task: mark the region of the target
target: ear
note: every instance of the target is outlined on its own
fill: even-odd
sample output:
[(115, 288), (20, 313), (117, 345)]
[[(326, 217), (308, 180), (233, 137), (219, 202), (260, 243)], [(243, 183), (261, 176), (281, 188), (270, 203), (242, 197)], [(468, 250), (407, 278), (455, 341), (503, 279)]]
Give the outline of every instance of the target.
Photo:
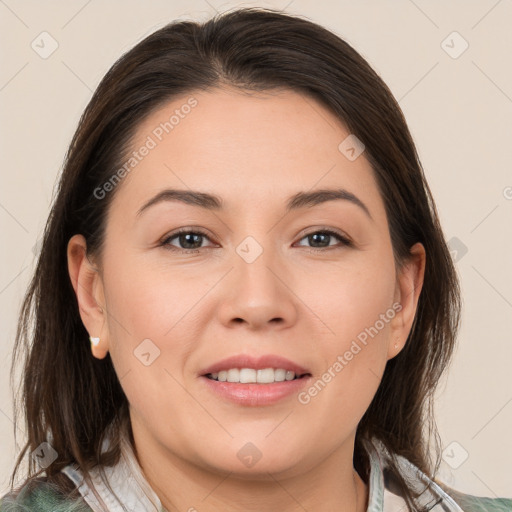
[(417, 308), (417, 305), (423, 284), (426, 259), (426, 253), (423, 245), (418, 242), (410, 250), (410, 258), (404, 264), (397, 277), (397, 281), (395, 291), (395, 302), (400, 304), (401, 308), (391, 322), (391, 336), (388, 343), (388, 360), (396, 356), (404, 347), (408, 336), (411, 330)]
[(108, 333), (104, 329), (106, 316), (103, 283), (99, 269), (92, 265), (87, 256), (87, 246), (85, 238), (79, 234), (74, 236), (68, 241), (67, 251), (68, 271), (77, 299), (81, 319), (91, 338), (100, 338), (98, 343), (97, 339), (90, 343), (93, 356), (101, 360), (108, 354)]

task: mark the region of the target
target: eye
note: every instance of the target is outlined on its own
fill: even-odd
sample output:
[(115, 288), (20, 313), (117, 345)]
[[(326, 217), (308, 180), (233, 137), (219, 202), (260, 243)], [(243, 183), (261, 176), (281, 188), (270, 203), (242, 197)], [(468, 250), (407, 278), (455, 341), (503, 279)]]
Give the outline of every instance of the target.
[[(208, 247), (203, 245), (205, 239), (211, 241), (210, 237), (204, 232), (200, 230), (192, 230), (189, 228), (182, 228), (163, 239), (160, 245), (169, 250), (181, 251), (185, 253), (190, 252), (196, 252), (202, 248)], [(340, 233), (330, 229), (324, 229), (312, 232), (304, 236), (301, 241), (306, 239), (314, 245), (309, 247), (315, 251), (321, 251), (325, 249), (334, 249), (343, 246), (352, 246), (352, 242)], [(338, 240), (340, 244), (330, 244), (333, 238)], [(171, 242), (176, 239), (178, 246)]]
[[(324, 229), (312, 232), (303, 237), (301, 240), (307, 239), (310, 243), (317, 244), (310, 247), (314, 250), (320, 250), (328, 248), (339, 248), (339, 246), (351, 246), (352, 242), (347, 238), (340, 233), (329, 229)], [(342, 243), (335, 245), (330, 244), (333, 238), (337, 239)]]
[[(207, 234), (199, 230), (192, 230), (185, 228), (179, 230), (165, 238), (160, 244), (167, 249), (185, 252), (190, 251), (195, 251), (203, 247), (202, 242), (206, 239), (210, 240)], [(175, 239), (181, 245), (177, 247), (170, 242)]]

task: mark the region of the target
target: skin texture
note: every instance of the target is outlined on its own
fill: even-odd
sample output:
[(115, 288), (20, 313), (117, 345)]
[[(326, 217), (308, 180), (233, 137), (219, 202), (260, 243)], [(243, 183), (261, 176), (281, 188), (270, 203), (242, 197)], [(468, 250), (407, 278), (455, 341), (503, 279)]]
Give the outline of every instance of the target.
[[(332, 113), (312, 98), (287, 90), (254, 94), (225, 88), (194, 93), (196, 105), (119, 184), (108, 217), (105, 245), (101, 260), (91, 261), (85, 257), (85, 239), (76, 234), (68, 244), (69, 273), (80, 305), (81, 318), (90, 335), (100, 337), (100, 343), (91, 349), (94, 357), (103, 358), (109, 351), (128, 400), (138, 459), (148, 480), (168, 510), (233, 511), (365, 511), (369, 489), (352, 467), (355, 429), (376, 392), (387, 361), (401, 352), (412, 325), (424, 276), (425, 252), (421, 243), (412, 248), (410, 261), (399, 273), (395, 267), (384, 205), (365, 154), (351, 162), (337, 147), (350, 133)], [(201, 369), (232, 354), (279, 354), (307, 368), (316, 382), (363, 331), (373, 325), (396, 302), (402, 308), (307, 405), (299, 402), (295, 394), (273, 405), (254, 407), (236, 405), (215, 396), (198, 377)], [(140, 207), (164, 188), (192, 189), (219, 195), (225, 204), (221, 211), (211, 211), (174, 201), (153, 205), (137, 216)], [(347, 189), (367, 205), (372, 218), (350, 201), (335, 200), (285, 213), (286, 200), (297, 192), (340, 187)], [(154, 111), (138, 128), (132, 149), (140, 148), (160, 123), (165, 121), (193, 95), (187, 94)], [(168, 241), (176, 253), (158, 244), (181, 227), (206, 230), (193, 253), (180, 253), (187, 241), (176, 237)], [(149, 337), (161, 353), (148, 367), (133, 355), (138, 345)], [(250, 264), (235, 251), (248, 235), (255, 239), (264, 252)], [(262, 453), (261, 459), (250, 468), (242, 464), (236, 453), (250, 441)], [(350, 247), (334, 237), (310, 239), (323, 228), (338, 230), (354, 243)]]

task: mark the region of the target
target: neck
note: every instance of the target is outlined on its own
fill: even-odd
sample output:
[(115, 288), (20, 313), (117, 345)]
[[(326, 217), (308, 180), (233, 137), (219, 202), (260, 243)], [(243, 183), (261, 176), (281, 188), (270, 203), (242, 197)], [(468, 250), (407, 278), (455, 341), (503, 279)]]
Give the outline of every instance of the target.
[(278, 510), (284, 512), (303, 512), (308, 509), (317, 512), (363, 512), (367, 511), (368, 495), (368, 487), (353, 468), (353, 438), (349, 439), (340, 447), (319, 463), (306, 468), (296, 467), (284, 472), (267, 472), (253, 473), (249, 476), (226, 471), (219, 468), (213, 468), (186, 460), (134, 428), (134, 437), (138, 461), (146, 479), (157, 495), (166, 511), (211, 512), (222, 510), (226, 512), (258, 512), (262, 510)]

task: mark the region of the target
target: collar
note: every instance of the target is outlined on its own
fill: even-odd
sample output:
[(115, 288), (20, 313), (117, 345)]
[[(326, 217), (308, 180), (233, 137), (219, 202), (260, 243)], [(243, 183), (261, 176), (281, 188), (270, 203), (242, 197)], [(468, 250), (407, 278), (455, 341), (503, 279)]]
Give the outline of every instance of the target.
[[(104, 479), (98, 467), (91, 471), (92, 488), (85, 480), (77, 465), (69, 465), (61, 470), (71, 479), (84, 499), (94, 512), (123, 512), (127, 510), (134, 512), (165, 512), (158, 497), (145, 479), (129, 442), (123, 437), (121, 444), (121, 454), (119, 462), (115, 466), (103, 466)], [(389, 453), (381, 441), (374, 438), (370, 441), (365, 441), (364, 445), (369, 457), (370, 471), (368, 484), (369, 492), (367, 512), (396, 512), (407, 509), (405, 501), (397, 492), (389, 473)], [(417, 505), (433, 512), (464, 512), (444, 490), (405, 458), (397, 455), (396, 459), (401, 475), (405, 477), (411, 487), (420, 494), (416, 501)]]
[(67, 466), (61, 470), (67, 476), (71, 479), (86, 502), (94, 512), (127, 512), (163, 512), (164, 510), (158, 497), (146, 480), (130, 444), (124, 435), (121, 440), (121, 453), (119, 461), (113, 466), (103, 466), (104, 478), (102, 477), (100, 469), (96, 467), (90, 472), (92, 487), (86, 482), (81, 471), (76, 464)]
[[(364, 444), (368, 454), (370, 465), (369, 488), (369, 496), (367, 512), (393, 512), (408, 510), (405, 501), (393, 483), (393, 478), (389, 470), (390, 454), (382, 442), (375, 437), (370, 441), (365, 440)], [(414, 501), (418, 508), (438, 512), (464, 512), (454, 500), (433, 480), (429, 478), (418, 468), (403, 456), (395, 455), (395, 460), (401, 475), (408, 482), (409, 486), (419, 495)]]

